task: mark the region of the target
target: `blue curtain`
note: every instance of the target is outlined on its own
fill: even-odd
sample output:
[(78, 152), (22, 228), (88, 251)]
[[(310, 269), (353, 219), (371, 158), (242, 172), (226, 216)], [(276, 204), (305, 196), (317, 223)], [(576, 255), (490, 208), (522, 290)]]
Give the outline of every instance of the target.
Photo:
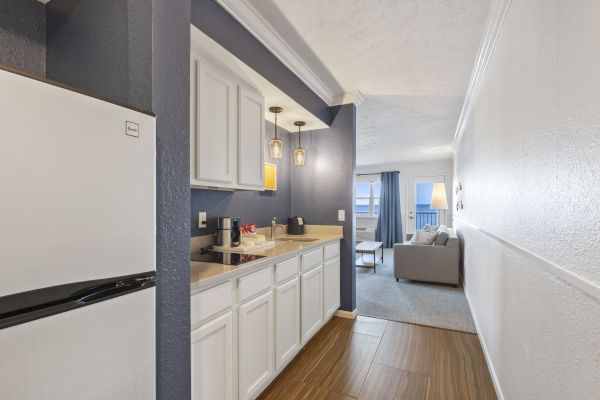
[(381, 179), (380, 206), (378, 216), (376, 234), (376, 240), (382, 242), (384, 247), (391, 248), (394, 244), (403, 242), (401, 214), (399, 180), (399, 172), (381, 172)]

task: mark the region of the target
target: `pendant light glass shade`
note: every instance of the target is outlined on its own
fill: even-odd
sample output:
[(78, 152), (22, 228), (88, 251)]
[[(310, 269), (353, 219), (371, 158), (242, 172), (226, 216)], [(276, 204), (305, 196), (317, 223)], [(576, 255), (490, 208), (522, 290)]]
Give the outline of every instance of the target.
[(283, 156), (283, 142), (278, 138), (277, 133), (277, 114), (284, 110), (280, 107), (274, 107), (269, 107), (269, 111), (275, 114), (275, 137), (269, 141), (269, 149), (270, 157), (276, 159), (281, 159)]
[(299, 148), (294, 151), (294, 157), (295, 165), (301, 166), (305, 165), (306, 153), (305, 149)]
[(279, 139), (271, 139), (269, 142), (269, 147), (270, 157), (273, 158), (277, 159), (281, 159), (283, 155), (283, 142)]
[(294, 124), (299, 127), (298, 128), (299, 142), (298, 148), (294, 151), (294, 159), (295, 165), (300, 166), (301, 166), (305, 165), (306, 155), (306, 150), (304, 150), (301, 146), (301, 127), (305, 125), (305, 121), (296, 121)]

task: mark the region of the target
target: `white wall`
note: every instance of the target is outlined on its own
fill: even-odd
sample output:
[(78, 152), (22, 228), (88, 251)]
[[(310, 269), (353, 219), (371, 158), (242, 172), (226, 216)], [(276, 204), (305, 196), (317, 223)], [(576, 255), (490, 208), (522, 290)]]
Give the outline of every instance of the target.
[(514, 0), (497, 2), (496, 6), (510, 5), (495, 50), (487, 68), (455, 157), (455, 182), (461, 182), (464, 189), (458, 196), (465, 208), (455, 214), (454, 222), (464, 243), (464, 275), (466, 292), (497, 382), (506, 400), (600, 399), (600, 39), (600, 0)]
[[(447, 197), (450, 201), (453, 192), (452, 175), (452, 160), (442, 160), (440, 161), (412, 162), (404, 162), (370, 165), (356, 166), (357, 174), (366, 173), (379, 173), (383, 171), (400, 171), (400, 185), (401, 207), (403, 233), (407, 233), (407, 225), (408, 217), (407, 213), (408, 201), (408, 182), (411, 177), (420, 176), (444, 176), (446, 185)], [(366, 227), (376, 227), (376, 218), (358, 217), (356, 224), (357, 228)], [(452, 205), (449, 200), (449, 209), (446, 213), (446, 225), (451, 225), (452, 221)]]

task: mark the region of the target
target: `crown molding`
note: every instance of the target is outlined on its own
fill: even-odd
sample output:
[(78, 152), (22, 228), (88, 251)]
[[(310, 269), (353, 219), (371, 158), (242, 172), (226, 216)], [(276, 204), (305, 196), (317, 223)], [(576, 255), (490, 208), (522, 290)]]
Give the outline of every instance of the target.
[(365, 98), (360, 91), (350, 92), (344, 93), (340, 95), (335, 96), (333, 100), (332, 105), (340, 105), (353, 103), (357, 107), (364, 102)]
[(306, 64), (302, 58), (287, 42), (262, 16), (254, 7), (249, 0), (216, 0), (218, 4), (222, 7), (230, 14), (247, 30), (256, 38), (274, 55), (312, 90), (317, 95), (330, 106), (333, 105), (335, 95), (330, 87), (328, 87), (310, 67)]
[(478, 96), (489, 65), (493, 57), (496, 47), (498, 41), (513, 0), (493, 0), (489, 16), (474, 67), (455, 133), (453, 143), (453, 153), (455, 153), (462, 138)]

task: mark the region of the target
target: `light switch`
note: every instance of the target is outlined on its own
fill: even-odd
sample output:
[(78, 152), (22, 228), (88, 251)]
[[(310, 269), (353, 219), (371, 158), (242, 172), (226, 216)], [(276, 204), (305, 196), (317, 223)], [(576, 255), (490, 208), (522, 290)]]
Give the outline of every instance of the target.
[(338, 221), (341, 221), (339, 222), (345, 221), (345, 210), (341, 209), (343, 210), (338, 210)]
[(199, 212), (198, 217), (198, 227), (201, 228), (206, 228), (207, 226), (207, 213), (205, 212)]

